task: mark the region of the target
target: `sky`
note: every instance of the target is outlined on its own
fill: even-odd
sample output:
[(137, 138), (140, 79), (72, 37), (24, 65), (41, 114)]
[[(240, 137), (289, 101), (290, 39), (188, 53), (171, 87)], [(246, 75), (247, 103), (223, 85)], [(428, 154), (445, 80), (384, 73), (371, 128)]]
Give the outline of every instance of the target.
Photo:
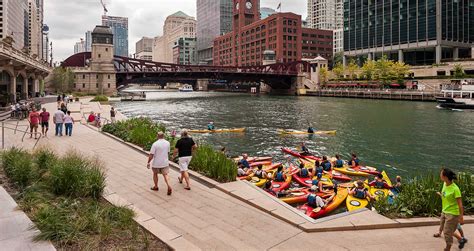
[[(96, 25), (101, 23), (101, 17), (103, 10), (99, 0), (45, 0), (44, 21), (50, 28), (49, 38), (53, 43), (53, 53), (54, 61), (62, 61), (73, 54), (74, 44), (84, 37), (87, 30), (92, 30)], [(142, 36), (154, 37), (162, 34), (162, 28), (166, 17), (178, 11), (182, 11), (191, 16), (196, 16), (196, 0), (103, 0), (107, 3), (108, 15), (115, 16), (124, 16), (129, 18), (129, 54), (135, 53), (135, 44)], [(282, 12), (293, 12), (301, 15), (306, 18), (307, 0), (261, 0), (261, 7), (268, 7), (276, 9), (280, 1), (282, 5)]]

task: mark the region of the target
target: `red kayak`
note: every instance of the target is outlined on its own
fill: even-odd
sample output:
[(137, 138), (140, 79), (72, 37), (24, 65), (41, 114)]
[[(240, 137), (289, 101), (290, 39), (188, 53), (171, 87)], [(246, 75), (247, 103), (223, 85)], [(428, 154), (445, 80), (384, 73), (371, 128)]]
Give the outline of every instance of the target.
[(300, 174), (296, 173), (294, 175), (293, 173), (293, 178), (296, 182), (302, 186), (307, 187), (311, 187), (312, 185), (312, 178), (310, 177), (309, 176), (304, 178), (298, 175)]
[[(270, 162), (266, 162), (261, 165), (263, 165), (263, 169), (266, 173), (267, 172), (271, 170), (275, 169), (282, 165), (282, 163), (271, 163), (271, 160)], [(247, 180), (253, 177), (253, 173), (250, 174), (245, 176), (241, 176), (237, 178), (240, 180)], [(252, 166), (251, 164), (251, 166), (254, 171), (256, 170), (256, 166)]]
[(292, 156), (304, 159), (319, 160), (321, 160), (321, 158), (314, 156), (310, 155), (306, 156), (299, 153), (295, 151), (291, 150), (287, 148), (282, 148), (282, 151), (285, 153), (292, 155)]
[(272, 161), (270, 160), (268, 161), (264, 161), (254, 162), (250, 163), (250, 167), (256, 167), (260, 165), (264, 166), (269, 165), (273, 164), (272, 163)]
[[(307, 197), (311, 192), (310, 193), (310, 188), (305, 188), (301, 190), (289, 191), (289, 194), (284, 197), (279, 198), (284, 202), (288, 203), (289, 204), (303, 203), (306, 202), (307, 198)], [(331, 196), (331, 193), (328, 193), (318, 192), (317, 195), (323, 198), (327, 198)]]
[(289, 172), (286, 173), (286, 177), (285, 181), (280, 182), (278, 181), (272, 180), (272, 189), (275, 193), (278, 192), (283, 191), (290, 187), (293, 174), (298, 171), (298, 169), (292, 165), (289, 168)]
[(332, 172), (328, 172), (328, 174), (332, 177), (330, 178), (335, 179), (341, 181), (347, 182), (352, 180), (352, 178), (348, 176), (337, 171), (333, 170)]

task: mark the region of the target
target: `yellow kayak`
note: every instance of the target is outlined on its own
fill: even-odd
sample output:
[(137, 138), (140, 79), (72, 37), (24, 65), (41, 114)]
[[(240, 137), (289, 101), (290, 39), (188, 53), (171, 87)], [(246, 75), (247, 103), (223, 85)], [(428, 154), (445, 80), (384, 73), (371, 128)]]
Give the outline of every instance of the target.
[(245, 128), (236, 128), (232, 129), (225, 129), (207, 130), (188, 130), (189, 133), (240, 133), (245, 131)]
[(317, 135), (326, 134), (334, 135), (336, 134), (336, 130), (324, 131), (316, 131), (313, 133), (308, 133), (307, 131), (291, 130), (278, 129), (277, 131), (281, 134), (299, 135), (308, 134), (319, 134)]
[[(388, 189), (381, 189), (373, 187), (371, 187), (370, 186), (369, 191), (373, 196), (376, 196), (376, 198), (381, 197), (385, 197), (389, 196), (390, 190)], [(383, 178), (387, 183), (390, 186), (392, 186), (392, 184), (385, 171), (382, 171)]]
[[(348, 211), (352, 211), (363, 208), (368, 207), (366, 206), (370, 203), (369, 202), (367, 199), (363, 199), (357, 198), (352, 195), (349, 194), (346, 200), (346, 206), (348, 210)], [(364, 183), (364, 185), (367, 189), (368, 188), (367, 181), (367, 179)], [(355, 182), (353, 183), (354, 185), (352, 186), (355, 186)], [(352, 188), (347, 188), (350, 189)]]
[(362, 176), (366, 177), (370, 175), (369, 173), (358, 171), (348, 166), (342, 166), (344, 167), (340, 168), (335, 167), (333, 168), (334, 170), (347, 175), (358, 176)]

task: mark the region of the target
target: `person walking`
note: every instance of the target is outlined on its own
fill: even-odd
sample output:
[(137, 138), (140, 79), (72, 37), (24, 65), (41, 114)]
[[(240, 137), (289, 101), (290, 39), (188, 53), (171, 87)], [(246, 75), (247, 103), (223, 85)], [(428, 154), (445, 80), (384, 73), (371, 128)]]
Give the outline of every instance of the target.
[(54, 113), (53, 117), (53, 121), (55, 125), (55, 136), (62, 136), (62, 134), (64, 119), (65, 115), (61, 109), (62, 108), (58, 108), (58, 110)]
[(33, 132), (34, 130), (34, 138), (37, 139), (37, 131), (40, 119), (40, 115), (39, 114), (34, 107), (33, 109), (32, 107), (32, 111), (29, 113), (28, 120), (30, 124), (30, 138), (32, 138), (33, 136)]
[(72, 131), (74, 122), (70, 111), (67, 111), (67, 113), (64, 117), (65, 133), (66, 136), (72, 136)]
[(172, 195), (172, 190), (170, 185), (168, 176), (169, 172), (169, 160), (170, 146), (170, 142), (164, 139), (164, 132), (158, 132), (157, 137), (157, 141), (153, 143), (149, 155), (148, 159), (147, 168), (150, 169), (150, 165), (153, 172), (153, 176), (154, 186), (150, 189), (154, 191), (159, 191), (158, 184), (158, 174), (162, 174), (166, 184), (168, 188), (167, 195)]
[[(456, 174), (449, 169), (443, 168), (440, 173), (440, 177), (443, 183), (442, 191), (436, 193), (441, 197), (442, 201), (442, 211), (440, 219), (440, 225), (439, 232), (433, 235), (436, 237), (440, 237), (442, 232), (444, 234), (444, 238), (446, 243), (445, 251), (449, 251), (453, 243), (453, 236), (457, 228), (458, 224), (463, 225), (464, 223), (463, 215), (464, 213), (462, 202), (461, 192), (459, 188), (453, 181), (456, 180)], [(460, 248), (464, 248), (464, 243), (460, 243)]]
[(115, 123), (116, 119), (115, 117), (116, 115), (116, 110), (115, 112), (114, 107), (111, 107), (110, 114), (111, 122), (114, 123)]
[(192, 152), (196, 149), (196, 145), (192, 138), (188, 136), (188, 132), (184, 129), (181, 133), (181, 138), (177, 142), (173, 154), (173, 159), (175, 159), (177, 153), (178, 155), (178, 161), (181, 175), (178, 179), (179, 183), (182, 183), (184, 178), (186, 184), (185, 190), (191, 190), (190, 186), (190, 182), (188, 170), (189, 164), (192, 158)]
[(40, 119), (42, 131), (42, 134), (45, 136), (43, 137), (47, 137), (47, 133), (49, 129), (49, 125), (50, 113), (46, 111), (46, 108), (42, 108), (42, 112), (40, 114)]

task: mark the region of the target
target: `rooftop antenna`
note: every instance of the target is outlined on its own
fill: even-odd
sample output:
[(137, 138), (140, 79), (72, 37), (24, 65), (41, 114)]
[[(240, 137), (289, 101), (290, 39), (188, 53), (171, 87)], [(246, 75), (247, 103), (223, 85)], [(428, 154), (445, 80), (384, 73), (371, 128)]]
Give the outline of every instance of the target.
[(104, 3), (104, 0), (100, 0), (102, 6), (104, 11), (104, 16), (106, 16), (108, 12), (107, 8), (106, 7), (106, 3)]

